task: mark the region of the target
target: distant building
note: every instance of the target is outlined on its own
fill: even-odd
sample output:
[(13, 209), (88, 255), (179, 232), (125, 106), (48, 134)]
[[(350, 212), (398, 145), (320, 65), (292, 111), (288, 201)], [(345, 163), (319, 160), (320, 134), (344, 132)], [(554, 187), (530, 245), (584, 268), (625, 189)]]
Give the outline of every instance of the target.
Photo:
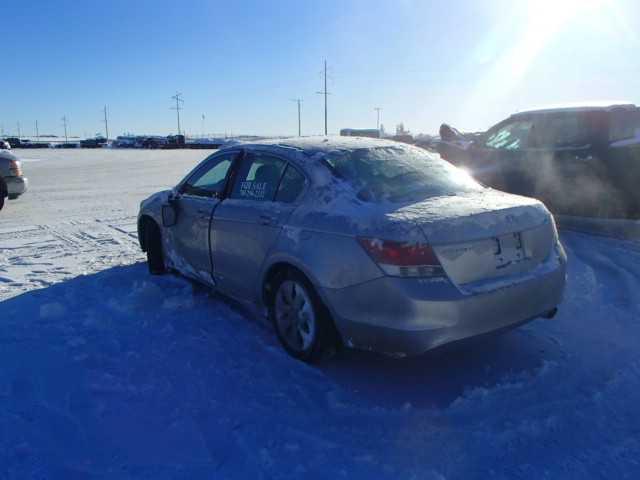
[(354, 136), (363, 137), (376, 138), (380, 138), (380, 131), (376, 129), (356, 129), (346, 128), (340, 130), (340, 136)]
[(401, 135), (396, 135), (389, 137), (392, 140), (399, 142), (411, 144), (415, 143), (415, 140), (411, 134), (399, 134)]
[(409, 131), (405, 129), (404, 123), (401, 123), (396, 126), (396, 134), (390, 137), (392, 140), (400, 142), (405, 143), (413, 144), (415, 140), (412, 135)]

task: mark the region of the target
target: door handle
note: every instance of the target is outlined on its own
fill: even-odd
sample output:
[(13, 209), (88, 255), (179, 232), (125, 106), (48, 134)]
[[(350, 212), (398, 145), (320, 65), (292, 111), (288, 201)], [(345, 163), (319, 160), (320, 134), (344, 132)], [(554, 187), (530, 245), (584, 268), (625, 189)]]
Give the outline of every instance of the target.
[(262, 215), (259, 216), (260, 224), (265, 225), (269, 225), (273, 223), (275, 219), (271, 216), (262, 214)]

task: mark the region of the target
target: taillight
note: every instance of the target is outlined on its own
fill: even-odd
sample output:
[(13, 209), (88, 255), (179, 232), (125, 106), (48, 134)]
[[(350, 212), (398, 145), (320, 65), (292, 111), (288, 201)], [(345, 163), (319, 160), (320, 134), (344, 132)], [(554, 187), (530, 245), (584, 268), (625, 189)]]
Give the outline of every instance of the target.
[(430, 277), (445, 276), (444, 270), (441, 265), (431, 246), (419, 243), (407, 243), (362, 237), (358, 237), (358, 241), (368, 254), (379, 266), (388, 275), (404, 277)]
[(22, 176), (22, 172), (21, 167), (19, 162), (15, 160), (11, 160), (10, 163), (9, 169), (13, 174), (15, 176)]

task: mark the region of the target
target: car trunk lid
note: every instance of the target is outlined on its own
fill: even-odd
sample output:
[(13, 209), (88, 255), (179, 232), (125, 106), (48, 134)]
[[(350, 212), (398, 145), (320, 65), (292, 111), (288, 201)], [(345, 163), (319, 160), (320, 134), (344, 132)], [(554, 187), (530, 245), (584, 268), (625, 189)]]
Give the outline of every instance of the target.
[(551, 250), (554, 236), (554, 228), (551, 217), (542, 204), (536, 200), (487, 189), (483, 191), (462, 195), (432, 198), (401, 209), (398, 213), (419, 225), (428, 242), (433, 248), (446, 273), (453, 282), (460, 286), (502, 277), (525, 274), (544, 262)]

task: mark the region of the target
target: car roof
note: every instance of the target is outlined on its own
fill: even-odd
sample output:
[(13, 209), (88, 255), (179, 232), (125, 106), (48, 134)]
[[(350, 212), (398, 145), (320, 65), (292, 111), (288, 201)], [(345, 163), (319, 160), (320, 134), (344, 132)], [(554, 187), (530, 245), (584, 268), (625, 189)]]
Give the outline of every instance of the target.
[(292, 153), (295, 151), (311, 154), (319, 152), (325, 153), (334, 150), (349, 150), (364, 149), (380, 147), (406, 147), (406, 145), (394, 141), (363, 137), (319, 136), (311, 136), (309, 137), (297, 137), (266, 139), (249, 143), (241, 143), (222, 148), (223, 149), (246, 148), (264, 151), (271, 151), (283, 154)]
[(552, 113), (568, 113), (590, 111), (605, 111), (605, 112), (622, 109), (625, 110), (637, 110), (638, 106), (630, 102), (615, 102), (604, 101), (600, 102), (574, 103), (559, 105), (553, 105), (545, 107), (529, 109), (511, 115), (512, 118), (531, 114)]

